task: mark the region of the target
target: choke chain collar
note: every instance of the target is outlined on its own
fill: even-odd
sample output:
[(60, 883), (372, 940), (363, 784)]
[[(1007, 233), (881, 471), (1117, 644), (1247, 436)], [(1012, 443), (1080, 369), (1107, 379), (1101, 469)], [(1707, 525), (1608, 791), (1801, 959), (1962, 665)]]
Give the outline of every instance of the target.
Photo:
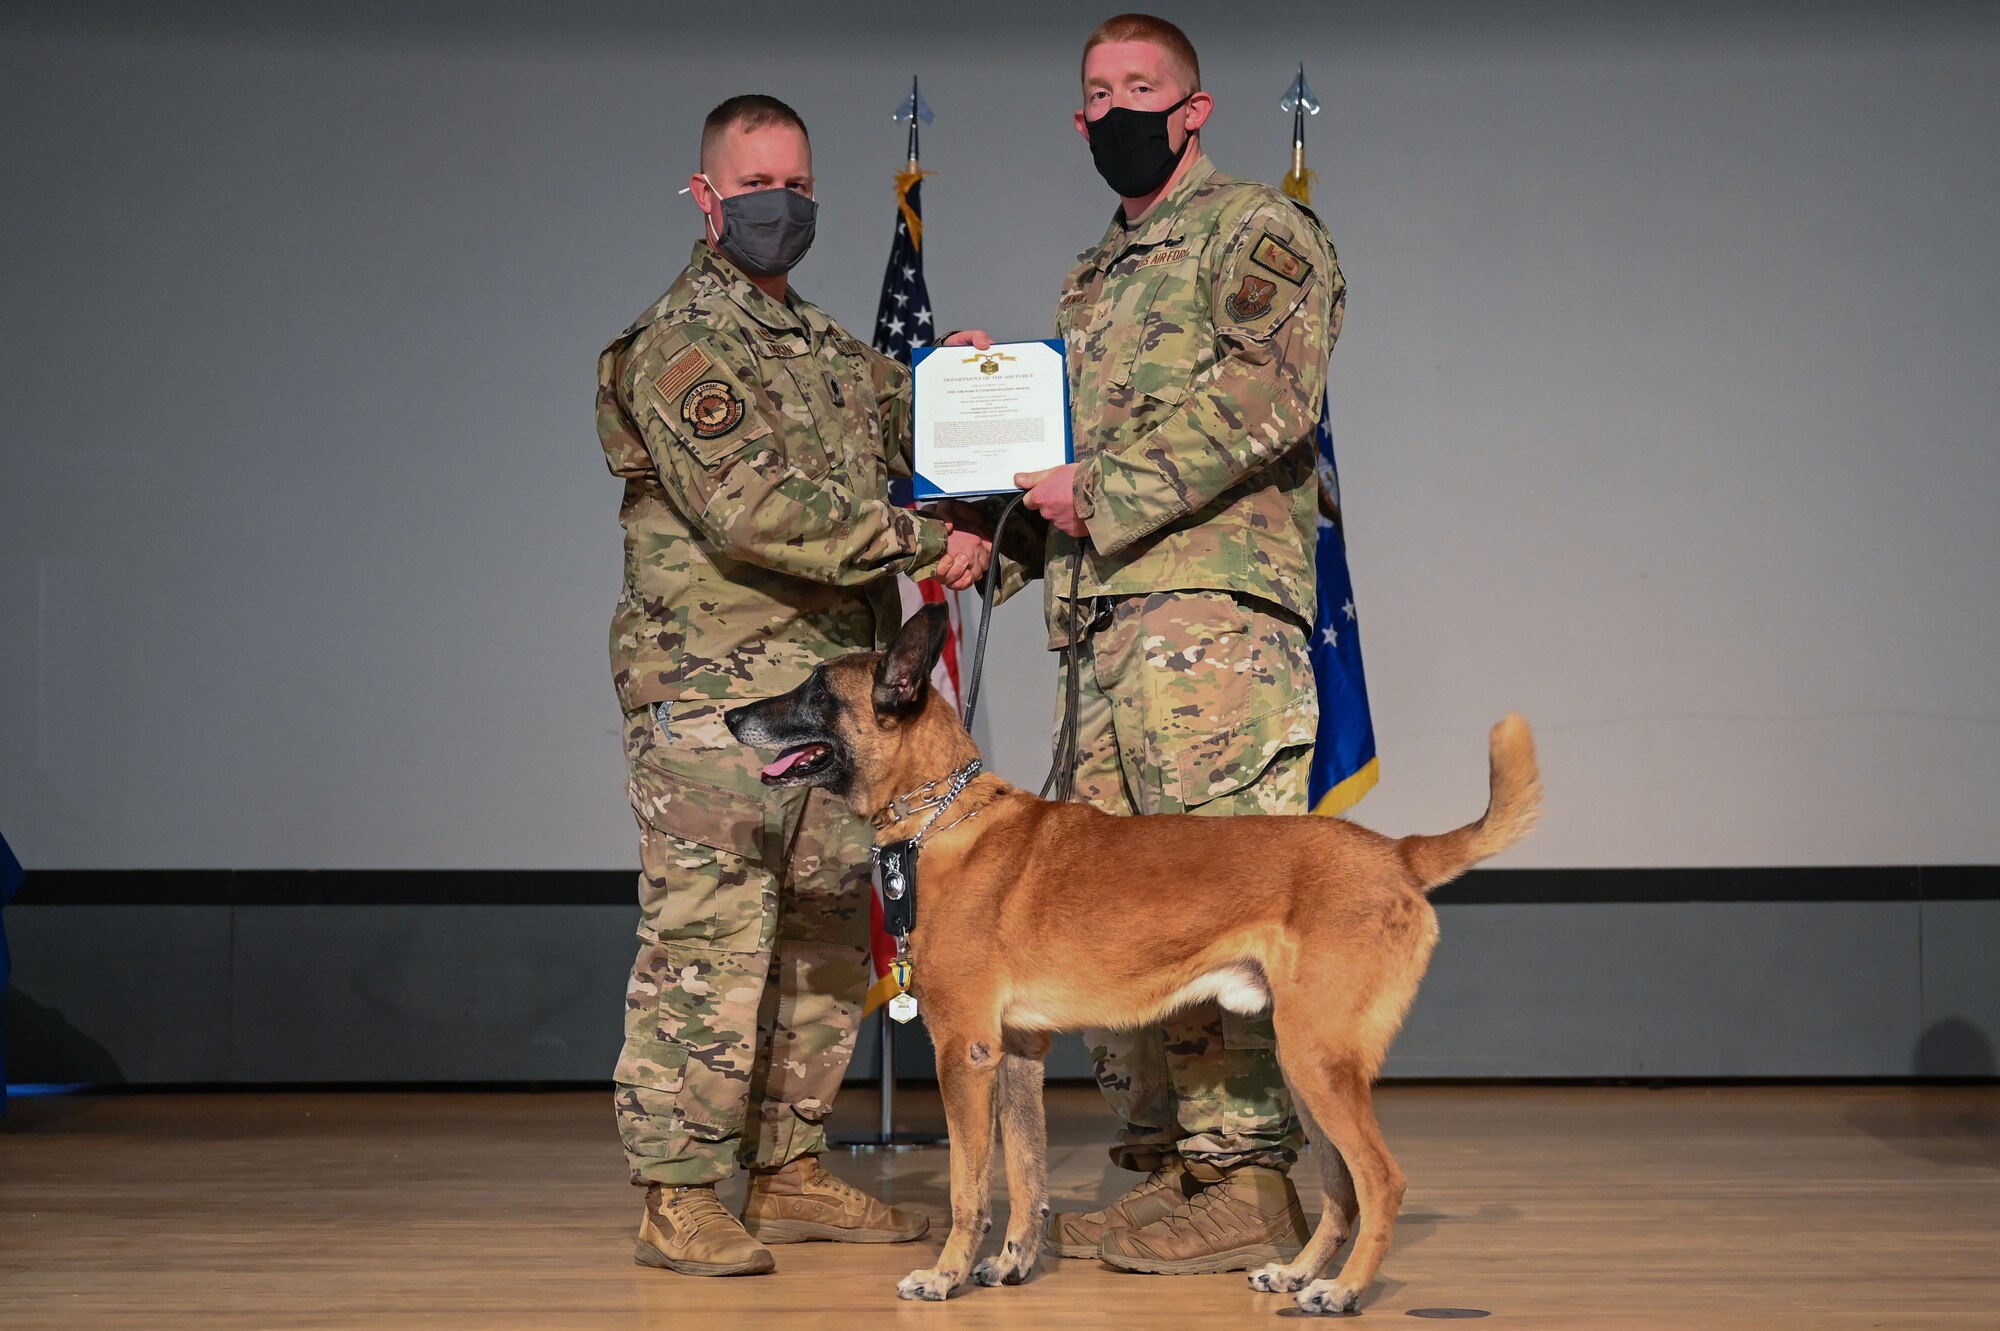
[[(944, 777), (935, 779), (894, 798), (887, 807), (872, 817), (871, 822), (878, 830), (928, 809), (931, 813), (920, 829), (908, 842), (913, 851), (931, 833), (940, 816), (963, 792), (966, 787), (983, 769), (983, 760), (975, 757), (971, 762)], [(935, 789), (940, 785), (948, 786), (944, 793), (927, 799), (915, 798)], [(947, 825), (953, 826), (973, 814), (969, 813)]]
[[(969, 764), (943, 777), (934, 779), (893, 798), (887, 806), (871, 817), (870, 824), (879, 830), (930, 809), (932, 814), (913, 840), (920, 843), (940, 815), (962, 792), (967, 784), (983, 770), (983, 760), (975, 757)], [(919, 799), (941, 785), (948, 786), (943, 794)]]

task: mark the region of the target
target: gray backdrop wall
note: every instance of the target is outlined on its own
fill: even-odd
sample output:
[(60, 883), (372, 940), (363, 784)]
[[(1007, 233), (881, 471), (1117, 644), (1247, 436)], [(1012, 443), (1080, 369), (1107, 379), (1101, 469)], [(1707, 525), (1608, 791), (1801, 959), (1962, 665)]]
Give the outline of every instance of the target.
[[(1035, 0), (1008, 8), (770, 3), (752, 7), (486, 4), (9, 4), (0, 19), (0, 272), (0, 825), (31, 869), (619, 869), (635, 862), (603, 642), (618, 577), (617, 494), (590, 431), (594, 352), (669, 283), (699, 230), (684, 185), (702, 112), (728, 93), (763, 88), (792, 100), (813, 127), (823, 221), (798, 286), (858, 330), (871, 322), (902, 139), (887, 115), (916, 71), (939, 118), (925, 139), (928, 275), (942, 324), (1040, 337), (1070, 257), (1100, 233), (1111, 204), (1070, 124), (1080, 40), (1101, 14)], [(1392, 833), (1463, 822), (1482, 802), (1484, 728), (1511, 706), (1537, 723), (1550, 800), (1542, 831), (1508, 862), (1519, 868), (1993, 864), (2000, 859), (2000, 570), (1996, 304), (2000, 304), (2000, 10), (1971, 4), (1270, 4), (1164, 5), (1197, 41), (1218, 112), (1206, 146), (1227, 170), (1272, 180), (1285, 168), (1288, 122), (1275, 101), (1301, 58), (1325, 105), (1309, 144), (1352, 291), (1331, 385), (1384, 781), (1356, 815)], [(1939, 1022), (1970, 1023), (1969, 1071), (2000, 1007), (1975, 945), (1949, 974), (1934, 903), (1452, 906), (1446, 947), (1397, 1066), (1412, 1072), (1902, 1072)], [(521, 952), (487, 911), (468, 927), (514, 961), (487, 978), (556, 973), (542, 1033), (469, 1069), (409, 1057), (382, 1075), (598, 1075), (610, 1054), (574, 1035), (616, 1001), (631, 912), (595, 905)], [(1003, 773), (1038, 781), (1053, 691), (1032, 597), (1000, 610), (981, 736)], [(354, 1073), (331, 1055), (302, 1071), (257, 1062), (243, 1014), (261, 991), (237, 928), (210, 972), (169, 956), (161, 980), (225, 1012), (209, 1062), (160, 1060), (167, 1036), (118, 1035), (161, 1079)], [(75, 973), (127, 909), (48, 902), (12, 910), (20, 1001), (91, 1024)], [(400, 908), (350, 906), (319, 923), (334, 991), (361, 983), (337, 961)], [(1995, 938), (1989, 901), (1953, 902), (1952, 945)], [(1736, 1020), (1779, 990), (1813, 1034)], [(1668, 995), (1681, 1004), (1672, 1056), (1637, 1033)], [(509, 1031), (528, 1018), (482, 999), (448, 1019)], [(430, 999), (385, 981), (406, 1026)], [(1582, 954), (1598, 979), (1553, 984)]]

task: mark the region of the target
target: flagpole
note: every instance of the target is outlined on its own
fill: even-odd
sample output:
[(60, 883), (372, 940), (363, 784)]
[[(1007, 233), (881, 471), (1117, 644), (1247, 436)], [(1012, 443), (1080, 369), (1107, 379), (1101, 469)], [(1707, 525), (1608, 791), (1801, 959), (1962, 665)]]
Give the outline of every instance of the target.
[[(1319, 594), (1310, 651), (1321, 698), (1321, 709), (1309, 776), (1309, 796), (1314, 814), (1339, 817), (1376, 785), (1380, 770), (1372, 719), (1369, 711), (1350, 572), (1348, 568), (1328, 399), (1323, 397), (1317, 440), (1319, 531), (1314, 552)], [(1292, 116), (1291, 167), (1281, 184), (1282, 193), (1310, 209), (1313, 174), (1304, 161), (1306, 119), (1322, 110), (1308, 83), (1302, 62), (1278, 106)]]
[[(876, 1011), (878, 1027), (878, 1133), (873, 1137), (838, 1138), (834, 1144), (854, 1152), (876, 1150), (897, 1152), (947, 1144), (949, 1138), (940, 1134), (897, 1132), (895, 1124), (896, 1085), (894, 1031), (886, 1004)], [(917, 77), (913, 75), (908, 97), (900, 102), (892, 118), (898, 121), (907, 120), (906, 175), (913, 177), (920, 173), (919, 125), (934, 118), (922, 98)], [(911, 214), (910, 239), (913, 245), (917, 243), (915, 220)]]
[[(877, 1012), (879, 1032), (879, 1134), (881, 1146), (896, 1150), (894, 1107), (896, 1084), (893, 1029), (886, 1005)], [(907, 162), (909, 171), (919, 170), (919, 132), (920, 118), (915, 109), (921, 104), (917, 76), (913, 74), (908, 117)]]
[(894, 1101), (896, 1081), (894, 1059), (893, 1030), (885, 1006), (877, 1012), (879, 1035), (879, 1134), (883, 1145), (890, 1145), (895, 1135)]
[(1292, 150), (1290, 170), (1281, 183), (1282, 192), (1299, 202), (1309, 204), (1312, 173), (1305, 167), (1304, 150), (1306, 117), (1319, 114), (1320, 105), (1310, 89), (1301, 62), (1296, 76), (1281, 100), (1280, 108), (1293, 114)]

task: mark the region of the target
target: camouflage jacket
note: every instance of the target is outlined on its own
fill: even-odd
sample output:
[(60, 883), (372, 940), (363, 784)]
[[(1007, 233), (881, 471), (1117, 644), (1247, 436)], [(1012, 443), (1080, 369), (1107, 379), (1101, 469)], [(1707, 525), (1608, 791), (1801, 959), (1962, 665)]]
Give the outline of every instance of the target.
[(597, 428), (610, 470), (626, 482), (620, 516), (625, 532), (624, 584), (611, 629), (612, 674), (625, 709), (663, 700), (751, 698), (783, 693), (829, 656), (887, 646), (901, 620), (894, 573), (929, 576), (946, 548), (944, 524), (888, 502), (888, 477), (910, 475), (910, 381), (906, 368), (863, 344), (795, 292), (774, 301), (706, 244), (696, 244), (692, 260), (668, 292), (604, 350), (598, 365)]
[[(1315, 612), (1316, 483), (1314, 438), (1325, 389), (1327, 360), (1340, 326), (1346, 286), (1330, 239), (1309, 214), (1271, 187), (1224, 177), (1204, 158), (1133, 228), (1118, 213), (1099, 246), (1080, 255), (1059, 299), (1056, 325), (1066, 340), (1077, 463), (1074, 497), (1089, 534), (1080, 587), (1083, 597), (1194, 589), (1225, 589), (1264, 599), (1310, 626)], [(1045, 601), (1053, 647), (1066, 641), (1069, 561), (1078, 543), (1052, 529), (1047, 553)]]

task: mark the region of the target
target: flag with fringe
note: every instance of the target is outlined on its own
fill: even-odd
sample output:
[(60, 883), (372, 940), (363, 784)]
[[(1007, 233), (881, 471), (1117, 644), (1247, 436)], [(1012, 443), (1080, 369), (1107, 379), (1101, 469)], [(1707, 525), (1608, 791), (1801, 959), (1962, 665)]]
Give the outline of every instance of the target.
[[(1319, 512), (1316, 557), (1318, 599), (1311, 651), (1320, 705), (1320, 719), (1310, 774), (1309, 795), (1313, 812), (1335, 817), (1355, 805), (1379, 780), (1379, 764), (1363, 670), (1357, 612), (1347, 557), (1339, 481), (1328, 404), (1324, 399), (1316, 440)], [(1321, 110), (1301, 67), (1279, 106), (1294, 116), (1290, 169), (1281, 182), (1281, 191), (1309, 209), (1311, 184), (1317, 175), (1305, 166), (1304, 137), (1306, 118)]]

